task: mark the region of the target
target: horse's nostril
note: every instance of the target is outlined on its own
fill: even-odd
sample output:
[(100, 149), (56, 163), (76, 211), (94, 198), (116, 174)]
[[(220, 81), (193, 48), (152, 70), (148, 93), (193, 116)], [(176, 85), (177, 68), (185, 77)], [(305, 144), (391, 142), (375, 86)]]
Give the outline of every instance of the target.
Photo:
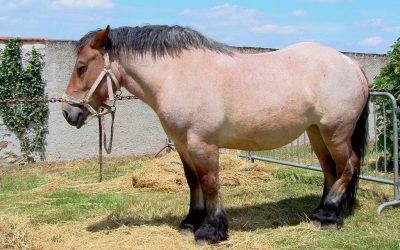
[(85, 120), (85, 116), (83, 108), (83, 106), (69, 105), (65, 105), (67, 106), (62, 109), (62, 113), (65, 119), (69, 124), (73, 126), (77, 126), (77, 128), (79, 128), (83, 125)]
[(64, 118), (68, 120), (68, 112), (65, 110), (62, 111)]

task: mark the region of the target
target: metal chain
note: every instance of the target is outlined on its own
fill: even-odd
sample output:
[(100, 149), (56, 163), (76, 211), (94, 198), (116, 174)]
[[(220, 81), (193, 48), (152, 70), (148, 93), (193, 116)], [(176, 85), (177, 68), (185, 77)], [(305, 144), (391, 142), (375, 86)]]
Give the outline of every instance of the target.
[(4, 104), (8, 105), (13, 104), (25, 104), (30, 103), (34, 104), (47, 103), (52, 103), (61, 102), (65, 101), (61, 98), (47, 98), (49, 99), (43, 98), (19, 98), (15, 99), (6, 99), (0, 100), (0, 104)]
[[(38, 104), (51, 103), (64, 102), (68, 102), (62, 98), (58, 98), (52, 97), (50, 98), (24, 98), (10, 99), (6, 99), (0, 100), (0, 104), (4, 104), (8, 105), (15, 104)], [(132, 95), (126, 96), (122, 96), (120, 91), (118, 91), (115, 96), (116, 101), (117, 100), (135, 100), (139, 98), (137, 97)], [(387, 90), (383, 89), (369, 89), (369, 92), (387, 92)]]
[(388, 90), (384, 89), (369, 89), (369, 92), (388, 92)]
[[(39, 104), (50, 103), (65, 102), (67, 101), (62, 98), (58, 98), (53, 97), (49, 98), (24, 98), (10, 99), (6, 99), (0, 100), (0, 104), (10, 105), (21, 104)], [(119, 94), (120, 95), (116, 95), (116, 100), (128, 100), (139, 99), (135, 96), (122, 96)]]
[(116, 100), (127, 100), (138, 99), (138, 97), (134, 96), (122, 96), (118, 95), (114, 98), (116, 98)]

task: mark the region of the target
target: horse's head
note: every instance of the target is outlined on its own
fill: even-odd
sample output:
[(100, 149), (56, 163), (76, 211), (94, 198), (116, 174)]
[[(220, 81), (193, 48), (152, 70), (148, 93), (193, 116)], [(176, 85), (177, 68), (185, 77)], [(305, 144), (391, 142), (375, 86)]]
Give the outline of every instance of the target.
[(94, 35), (83, 41), (83, 45), (79, 49), (76, 61), (68, 84), (63, 98), (67, 101), (63, 103), (62, 108), (63, 115), (70, 125), (80, 128), (85, 122), (89, 115), (98, 115), (102, 107), (104, 107), (107, 99), (113, 99), (113, 92), (120, 88), (118, 81), (118, 77), (114, 74), (117, 70), (112, 71), (106, 46), (108, 40), (109, 26), (105, 29), (94, 33)]

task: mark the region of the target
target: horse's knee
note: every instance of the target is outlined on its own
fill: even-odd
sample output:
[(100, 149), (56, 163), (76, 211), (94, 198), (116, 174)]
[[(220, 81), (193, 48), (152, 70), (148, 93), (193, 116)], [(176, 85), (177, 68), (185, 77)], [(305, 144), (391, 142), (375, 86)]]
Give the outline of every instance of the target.
[(214, 174), (206, 174), (201, 177), (200, 180), (201, 185), (204, 195), (210, 196), (217, 195), (220, 187), (219, 179), (218, 175)]

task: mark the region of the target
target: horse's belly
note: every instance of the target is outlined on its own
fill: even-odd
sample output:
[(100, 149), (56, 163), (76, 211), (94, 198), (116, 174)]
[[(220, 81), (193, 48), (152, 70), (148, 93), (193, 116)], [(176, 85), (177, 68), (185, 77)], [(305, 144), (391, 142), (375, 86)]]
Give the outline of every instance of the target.
[(257, 128), (231, 131), (225, 131), (220, 138), (220, 147), (225, 148), (256, 151), (261, 150), (268, 150), (281, 147), (288, 144), (294, 140), (302, 134), (307, 128), (310, 124), (303, 123), (305, 124), (293, 124), (292, 126), (288, 127), (285, 126), (277, 129), (273, 128), (255, 129)]

